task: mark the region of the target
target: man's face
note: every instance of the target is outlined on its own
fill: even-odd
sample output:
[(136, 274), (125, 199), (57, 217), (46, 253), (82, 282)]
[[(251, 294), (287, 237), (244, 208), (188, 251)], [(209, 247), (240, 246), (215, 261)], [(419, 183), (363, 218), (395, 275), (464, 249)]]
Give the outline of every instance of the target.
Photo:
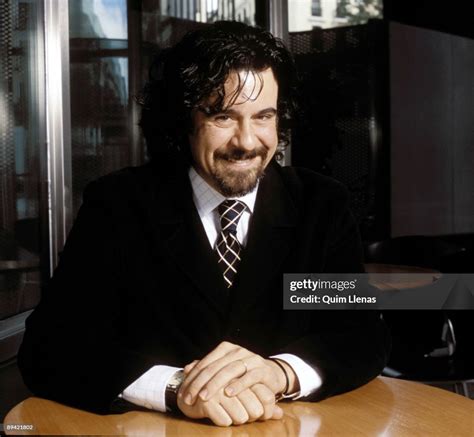
[[(241, 196), (253, 190), (275, 152), (278, 144), (277, 125), (277, 109), (278, 85), (270, 68), (259, 73), (237, 72), (231, 73), (224, 85), (225, 91), (224, 109), (221, 113), (207, 114), (199, 109), (194, 110), (192, 116), (193, 130), (189, 138), (194, 167), (207, 183), (226, 197)], [(239, 77), (242, 88), (233, 104), (227, 108), (228, 104), (239, 85)], [(213, 100), (212, 95), (202, 106), (212, 105)]]

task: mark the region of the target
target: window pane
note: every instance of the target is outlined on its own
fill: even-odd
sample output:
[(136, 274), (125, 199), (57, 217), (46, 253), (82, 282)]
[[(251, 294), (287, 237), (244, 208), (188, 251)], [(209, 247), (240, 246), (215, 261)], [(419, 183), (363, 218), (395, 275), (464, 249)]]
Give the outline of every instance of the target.
[(87, 183), (105, 174), (130, 164), (129, 153), (128, 113), (129, 98), (128, 85), (128, 40), (126, 0), (81, 0), (70, 2), (70, 49), (71, 135), (72, 161), (73, 209), (75, 216), (81, 204), (83, 191)]
[(373, 61), (370, 57), (369, 26), (377, 26), (377, 22), (367, 23), (369, 17), (381, 16), (381, 0), (321, 0), (321, 16), (310, 16), (310, 2), (303, 0), (288, 0), (291, 12), (289, 16), (289, 47), (293, 54), (301, 77), (300, 94), (306, 98), (300, 103), (304, 116), (299, 117), (292, 131), (292, 164), (298, 166), (305, 166), (340, 180), (350, 190), (352, 210), (363, 231), (370, 215), (369, 209), (374, 205), (374, 192), (368, 188), (371, 181), (369, 154), (373, 139), (372, 99), (373, 89), (378, 84), (374, 82)]
[(146, 0), (142, 3), (149, 5), (146, 9), (150, 10), (154, 9), (156, 14), (157, 11), (163, 16), (173, 17), (183, 19), (200, 22), (211, 22), (219, 20), (235, 20), (251, 24), (255, 24), (255, 0), (165, 0), (160, 2), (160, 10), (158, 11), (156, 7), (156, 1)]
[(321, 16), (322, 11), (321, 6), (321, 0), (313, 0), (312, 3), (312, 15), (315, 16)]
[(127, 39), (127, 15), (126, 0), (74, 0), (69, 2), (70, 18), (70, 38), (95, 38), (118, 39)]
[(324, 28), (330, 28), (358, 24), (363, 24), (372, 18), (383, 18), (383, 0), (288, 0), (289, 10), (289, 32), (308, 31), (315, 27)]
[(142, 0), (142, 31), (143, 41), (153, 44), (157, 48), (172, 45), (178, 40), (189, 30), (198, 26), (202, 23), (213, 22), (219, 20), (235, 20), (255, 26), (256, 0), (163, 0), (158, 3), (154, 0)]
[[(41, 29), (37, 28), (39, 11), (36, 2), (13, 1), (0, 1), (0, 15), (1, 19), (0, 34), (0, 338), (8, 337), (8, 332), (2, 332), (16, 320), (13, 316), (33, 308), (39, 302), (40, 288), (40, 210), (39, 206), (40, 192), (40, 150), (44, 148), (40, 115), (45, 113), (41, 101), (41, 96), (44, 90), (43, 79), (38, 72), (42, 71), (43, 59), (39, 59), (41, 37)], [(10, 357), (0, 356), (0, 361)]]

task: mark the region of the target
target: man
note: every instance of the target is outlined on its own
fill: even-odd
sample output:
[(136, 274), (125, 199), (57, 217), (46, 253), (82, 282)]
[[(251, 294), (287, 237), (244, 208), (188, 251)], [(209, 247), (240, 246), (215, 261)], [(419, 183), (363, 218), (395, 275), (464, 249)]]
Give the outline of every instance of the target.
[(275, 403), (282, 398), (315, 401), (358, 387), (376, 376), (386, 364), (388, 344), (386, 329), (375, 312), (287, 311), (282, 310), (282, 273), (321, 272), (362, 272), (361, 243), (349, 209), (347, 192), (337, 183), (307, 170), (281, 167), (273, 161), (277, 148), (286, 142), (293, 111), (294, 71), (290, 55), (283, 45), (267, 32), (235, 22), (220, 22), (187, 35), (180, 43), (157, 58), (144, 94), (142, 124), (152, 159), (150, 165), (118, 171), (89, 185), (84, 194), (84, 201), (51, 282), (43, 293), (42, 301), (27, 322), (25, 338), (18, 359), (26, 384), (39, 395), (105, 414), (120, 399), (148, 409), (180, 412), (192, 418), (208, 418), (220, 426), (281, 417), (283, 412)]

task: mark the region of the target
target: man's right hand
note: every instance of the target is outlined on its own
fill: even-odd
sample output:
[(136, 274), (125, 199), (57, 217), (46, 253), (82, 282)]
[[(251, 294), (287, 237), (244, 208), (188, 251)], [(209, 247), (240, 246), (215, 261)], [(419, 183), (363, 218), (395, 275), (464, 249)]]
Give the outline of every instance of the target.
[(258, 420), (279, 419), (283, 418), (283, 411), (276, 403), (274, 393), (263, 384), (255, 384), (251, 389), (247, 389), (233, 397), (229, 397), (224, 393), (223, 389), (219, 390), (216, 394), (206, 401), (198, 398), (194, 404), (190, 406), (184, 403), (181, 389), (178, 393), (177, 404), (180, 410), (188, 417), (197, 419), (200, 418), (208, 418), (215, 424), (219, 426), (224, 426), (237, 425)]

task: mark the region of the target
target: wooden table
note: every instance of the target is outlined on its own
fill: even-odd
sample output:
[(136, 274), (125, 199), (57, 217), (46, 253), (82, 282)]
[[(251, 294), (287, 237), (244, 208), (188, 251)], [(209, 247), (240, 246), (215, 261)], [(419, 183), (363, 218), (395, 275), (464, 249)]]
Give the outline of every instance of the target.
[[(474, 401), (450, 392), (417, 383), (383, 377), (379, 377), (367, 385), (351, 392), (316, 403), (295, 402), (291, 403), (281, 403), (285, 413), (283, 419), (276, 421), (259, 422), (226, 428), (220, 428), (197, 421), (171, 417), (157, 412), (131, 412), (120, 415), (99, 416), (38, 398), (30, 398), (17, 405), (5, 418), (5, 431), (9, 424), (34, 425), (34, 430), (22, 434), (77, 435), (189, 436), (305, 436), (382, 436), (386, 437), (423, 436), (474, 436)], [(21, 434), (17, 431), (6, 434)]]

